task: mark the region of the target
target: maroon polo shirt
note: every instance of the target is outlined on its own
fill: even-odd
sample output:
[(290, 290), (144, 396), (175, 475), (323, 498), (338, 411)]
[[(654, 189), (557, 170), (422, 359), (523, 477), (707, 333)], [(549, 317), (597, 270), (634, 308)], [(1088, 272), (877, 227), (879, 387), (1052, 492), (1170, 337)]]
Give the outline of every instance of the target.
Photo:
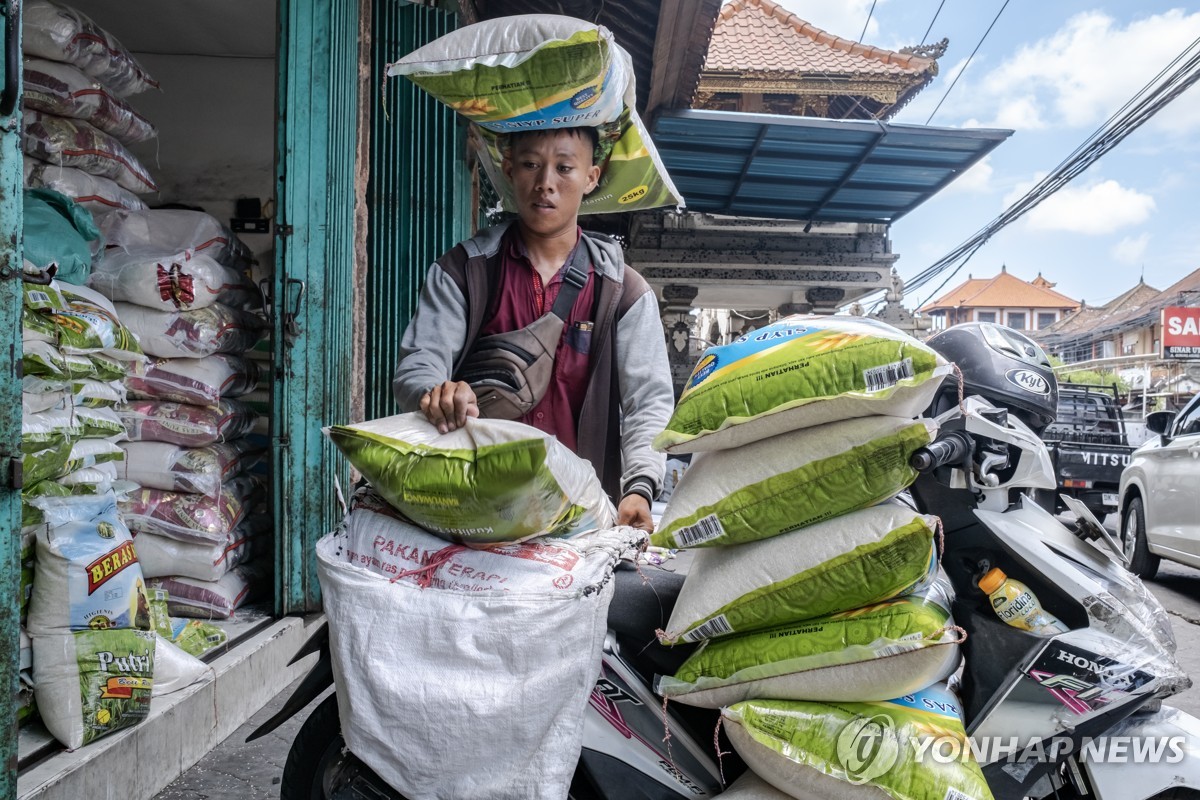
[[(576, 450), (578, 418), (587, 390), (594, 298), (594, 268), (589, 262), (587, 279), (572, 308), (557, 350), (551, 380), (545, 396), (521, 421), (555, 436), (571, 450)], [(533, 265), (515, 223), (505, 235), (500, 248), (500, 274), (490, 317), (483, 325), (482, 335), (506, 333), (525, 327), (551, 310), (561, 288), (563, 271), (572, 258), (573, 252), (548, 284), (543, 282)], [(576, 247), (582, 246), (578, 231)]]

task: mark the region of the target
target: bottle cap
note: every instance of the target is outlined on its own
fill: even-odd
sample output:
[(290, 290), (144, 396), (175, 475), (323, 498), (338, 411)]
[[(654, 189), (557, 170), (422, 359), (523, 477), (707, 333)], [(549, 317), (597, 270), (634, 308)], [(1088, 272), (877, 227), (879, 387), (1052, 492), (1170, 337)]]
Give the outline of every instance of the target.
[(979, 580), (978, 585), (983, 592), (989, 595), (998, 589), (1008, 577), (1000, 568), (994, 568), (989, 571)]

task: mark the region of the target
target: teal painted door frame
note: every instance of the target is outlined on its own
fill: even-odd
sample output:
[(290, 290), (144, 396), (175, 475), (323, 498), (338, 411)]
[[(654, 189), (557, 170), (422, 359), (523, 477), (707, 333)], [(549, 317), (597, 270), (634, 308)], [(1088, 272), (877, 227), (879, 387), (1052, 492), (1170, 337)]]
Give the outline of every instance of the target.
[(285, 614), (319, 609), (320, 596), (315, 567), (315, 542), (340, 520), (339, 490), (348, 491), (349, 472), (343, 460), (320, 430), (324, 426), (349, 421), (352, 389), (355, 170), (358, 115), (358, 36), (360, 5), (357, 0), (279, 0), (279, 17), (276, 260), (271, 293), (273, 313), (272, 448), (272, 487), (276, 529), (275, 612)]
[[(5, 645), (0, 653), (0, 673), (6, 677), (0, 721), (1, 752), (4, 768), (0, 778), (0, 798), (15, 797), (17, 784), (16, 769), (18, 738), (15, 701), (18, 685), (19, 661), (20, 507), (19, 478), (22, 411), (21, 388), (22, 223), (22, 156), (19, 141), (20, 109), (14, 102), (12, 114), (0, 118), (0, 287), (0, 347), (5, 355), (0, 362), (3, 373), (0, 377), (0, 531), (7, 532), (5, 546), (0, 549), (0, 591), (10, 600), (0, 608), (0, 633)], [(3, 3), (0, 18), (3, 22), (5, 58), (0, 58), (0, 71), (8, 61), (9, 48), (16, 49), (16, 64), (20, 64), (20, 3)], [(20, 97), (22, 76), (19, 68), (14, 75), (4, 75), (8, 90)]]

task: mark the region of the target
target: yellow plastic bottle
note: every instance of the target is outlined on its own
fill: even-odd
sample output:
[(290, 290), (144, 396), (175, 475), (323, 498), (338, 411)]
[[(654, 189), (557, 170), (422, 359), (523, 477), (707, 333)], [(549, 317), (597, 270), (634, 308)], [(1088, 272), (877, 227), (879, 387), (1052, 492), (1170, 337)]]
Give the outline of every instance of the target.
[(1054, 616), (1042, 608), (1035, 594), (1021, 582), (1009, 577), (999, 568), (993, 568), (983, 576), (978, 583), (979, 588), (988, 595), (993, 610), (1001, 620), (1009, 625), (1043, 636), (1050, 636), (1068, 631), (1070, 629)]

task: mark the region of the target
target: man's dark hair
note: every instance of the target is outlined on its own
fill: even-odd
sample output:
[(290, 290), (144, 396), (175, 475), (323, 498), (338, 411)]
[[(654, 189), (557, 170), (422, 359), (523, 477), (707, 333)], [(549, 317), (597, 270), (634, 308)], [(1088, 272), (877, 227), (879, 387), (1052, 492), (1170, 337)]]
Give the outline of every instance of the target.
[(502, 143), (503, 149), (506, 155), (511, 154), (511, 150), (523, 139), (545, 136), (551, 134), (567, 133), (572, 136), (583, 138), (591, 147), (593, 165), (598, 163), (597, 153), (599, 148), (599, 133), (597, 128), (588, 126), (580, 126), (565, 128), (521, 130), (506, 134)]

